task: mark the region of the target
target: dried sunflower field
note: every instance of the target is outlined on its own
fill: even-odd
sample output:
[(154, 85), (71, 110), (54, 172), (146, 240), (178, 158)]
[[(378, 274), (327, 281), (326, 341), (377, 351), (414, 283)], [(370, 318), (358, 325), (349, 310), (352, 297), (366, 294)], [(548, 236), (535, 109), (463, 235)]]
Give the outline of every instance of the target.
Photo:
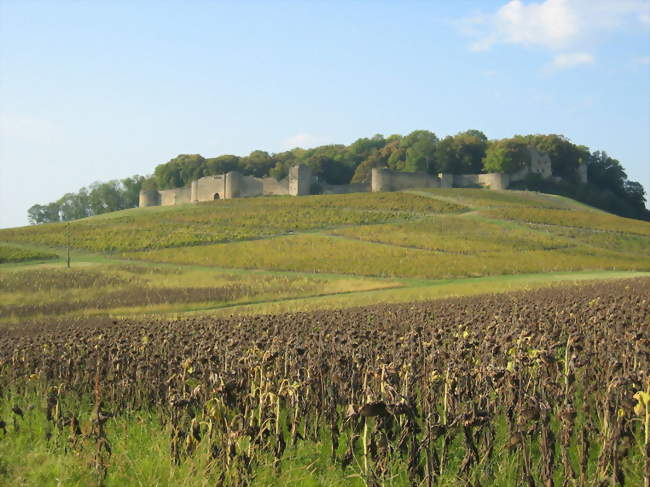
[[(72, 465), (78, 476), (63, 485), (148, 485), (151, 478), (129, 469), (129, 458), (146, 450), (159, 465), (168, 464), (167, 478), (157, 477), (157, 485), (181, 485), (177, 472), (187, 469), (182, 485), (521, 485), (536, 486), (650, 485), (650, 279), (640, 278), (562, 288), (417, 303), (266, 316), (103, 321), (99, 319), (17, 326), (5, 329), (0, 336), (0, 478), (24, 479), (29, 475), (12, 469), (1, 459), (25, 441)], [(125, 451), (124, 435), (134, 437), (145, 428), (138, 451)]]

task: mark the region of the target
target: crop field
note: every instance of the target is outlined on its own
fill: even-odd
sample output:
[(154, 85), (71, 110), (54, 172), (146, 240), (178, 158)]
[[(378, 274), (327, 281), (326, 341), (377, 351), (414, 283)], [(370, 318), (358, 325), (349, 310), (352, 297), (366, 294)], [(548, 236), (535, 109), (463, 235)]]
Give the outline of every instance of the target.
[(69, 242), (72, 248), (125, 256), (131, 259), (233, 268), (335, 273), (428, 279), (571, 270), (650, 270), (650, 224), (590, 210), (567, 199), (538, 193), (471, 189), (441, 189), (400, 193), (368, 193), (303, 197), (248, 198), (174, 207), (155, 207), (117, 212), (70, 223), (0, 230), (0, 240), (35, 246), (34, 251), (47, 252), (48, 246), (61, 248)]
[(7, 485), (416, 485), (644, 485), (650, 478), (650, 281), (649, 277), (566, 288), (343, 310), (220, 319), (196, 316), (181, 319), (97, 320), (15, 327), (0, 334), (0, 480)]
[(261, 238), (296, 232), (347, 225), (358, 225), (413, 218), (420, 214), (439, 213), (455, 213), (465, 210), (464, 207), (448, 202), (411, 194), (373, 193), (330, 196), (247, 198), (173, 207), (154, 207), (116, 212), (65, 224), (59, 223), (0, 230), (0, 240), (60, 246), (70, 245), (74, 248), (105, 252), (172, 247)]
[(526, 226), (533, 230), (546, 233), (553, 236), (571, 240), (577, 243), (586, 245), (602, 249), (612, 250), (618, 252), (632, 254), (643, 255), (648, 252), (650, 245), (650, 237), (631, 233), (615, 232), (590, 229), (591, 228), (567, 227), (556, 225), (529, 224)]
[(22, 247), (0, 243), (0, 264), (30, 261), (37, 260), (45, 260), (58, 258), (56, 254), (49, 252), (26, 249)]
[(528, 208), (524, 209), (518, 208), (506, 208), (502, 209), (493, 209), (482, 211), (483, 215), (494, 218), (542, 224), (593, 229), (627, 233), (646, 236), (650, 236), (650, 223), (634, 219), (624, 218), (604, 213), (581, 211)]
[(514, 207), (566, 209), (584, 209), (585, 207), (572, 200), (553, 195), (528, 191), (496, 190), (489, 190), (452, 188), (454, 189), (434, 189), (414, 190), (409, 192), (415, 194), (427, 194), (433, 197), (471, 208), (503, 208)]
[(543, 230), (535, 232), (527, 228), (508, 226), (498, 223), (460, 216), (441, 216), (441, 217), (425, 219), (415, 222), (347, 227), (331, 231), (329, 233), (370, 242), (384, 243), (404, 247), (408, 247), (445, 252), (465, 254), (504, 251), (554, 250), (575, 247), (573, 243)]
[[(130, 258), (178, 264), (191, 264), (229, 268), (264, 269), (321, 273), (337, 273), (369, 276), (441, 279), (460, 277), (473, 277), (506, 274), (589, 270), (598, 269), (623, 270), (650, 270), (650, 256), (629, 255), (586, 247), (577, 247), (571, 243), (563, 243), (560, 247), (541, 250), (543, 243), (532, 244), (534, 237), (525, 242), (531, 246), (536, 245), (538, 250), (513, 250), (514, 241), (508, 248), (497, 249), (488, 239), (460, 242), (455, 250), (453, 236), (446, 245), (448, 249), (425, 250), (417, 247), (427, 241), (427, 237), (405, 234), (406, 246), (394, 241), (402, 237), (391, 240), (390, 232), (384, 235), (377, 231), (370, 242), (359, 239), (315, 234), (298, 235), (261, 240), (171, 249), (165, 249), (125, 254)], [(436, 241), (431, 239), (427, 245), (435, 247)], [(552, 237), (539, 237), (548, 243)], [(426, 224), (418, 223), (418, 227), (426, 229)], [(372, 232), (373, 229), (363, 228), (362, 232)], [(440, 236), (438, 242), (445, 238)]]
[[(464, 485), (641, 485), (650, 475), (646, 460), (650, 430), (649, 360), (650, 234), (647, 223), (615, 217), (554, 196), (533, 193), (454, 189), (328, 196), (250, 198), (191, 205), (126, 210), (69, 223), (0, 230), (0, 370), (0, 485), (32, 486), (217, 485), (433, 486)], [(71, 268), (66, 267), (67, 244), (71, 249)]]
[[(0, 230), (1, 248), (15, 248), (32, 257), (48, 255), (65, 257), (68, 241), (72, 249), (72, 270), (61, 269), (66, 259), (0, 264), (0, 324), (76, 316), (117, 316), (152, 313), (183, 313), (204, 310), (252, 310), (314, 309), (317, 304), (338, 303), (350, 305), (399, 300), (425, 299), (459, 294), (475, 294), (489, 289), (478, 283), (472, 288), (471, 281), (455, 283), (448, 280), (511, 277), (508, 281), (499, 281), (495, 290), (538, 287), (560, 275), (569, 283), (590, 274), (596, 278), (650, 272), (650, 239), (646, 222), (627, 220), (590, 209), (564, 198), (528, 192), (469, 189), (438, 189), (406, 192), (292, 197), (243, 198), (190, 205), (125, 210), (64, 224), (55, 224)], [(18, 289), (15, 282), (33, 278), (41, 289)], [(83, 276), (81, 271), (104, 275), (111, 283)], [(74, 288), (63, 288), (56, 281), (88, 283)]]
[(121, 263), (119, 264), (83, 266), (67, 269), (58, 267), (20, 268), (10, 271), (0, 272), (0, 325), (46, 319), (95, 315), (145, 313), (212, 308), (263, 301), (373, 290), (400, 286), (402, 283), (367, 279), (337, 279), (292, 275), (254, 274), (248, 275), (170, 267), (154, 267)]

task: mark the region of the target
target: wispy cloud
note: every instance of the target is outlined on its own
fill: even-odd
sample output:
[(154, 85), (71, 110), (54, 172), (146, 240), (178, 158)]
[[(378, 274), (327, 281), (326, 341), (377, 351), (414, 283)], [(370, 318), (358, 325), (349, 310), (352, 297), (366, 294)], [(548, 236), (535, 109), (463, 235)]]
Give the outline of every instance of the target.
[(329, 137), (314, 135), (305, 133), (301, 133), (290, 136), (283, 140), (282, 145), (285, 149), (302, 148), (309, 148), (325, 144), (329, 142)]
[(622, 29), (634, 24), (643, 26), (650, 23), (650, 0), (547, 0), (535, 2), (525, 2), (521, 0), (510, 0), (494, 12), (475, 15), (464, 19), (461, 23), (462, 31), (471, 38), (470, 49), (476, 51), (485, 51), (501, 44), (506, 44), (542, 48), (554, 53), (552, 64), (556, 69), (594, 63), (594, 56), (589, 52), (605, 33)]

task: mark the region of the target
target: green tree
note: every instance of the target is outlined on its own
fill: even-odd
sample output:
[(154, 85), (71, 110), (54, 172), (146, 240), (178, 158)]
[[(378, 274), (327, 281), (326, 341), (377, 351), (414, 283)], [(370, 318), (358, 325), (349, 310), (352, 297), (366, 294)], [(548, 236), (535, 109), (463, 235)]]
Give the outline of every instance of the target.
[(242, 171), (241, 162), (241, 158), (235, 155), (223, 155), (213, 158), (207, 158), (205, 161), (205, 166), (204, 175), (215, 175), (224, 174), (233, 171)]
[(403, 163), (403, 170), (410, 172), (422, 171), (425, 172), (435, 172), (435, 153), (438, 140), (435, 134), (426, 130), (417, 130), (412, 132), (403, 139), (400, 144), (400, 148), (404, 148), (406, 156)]
[(482, 163), (487, 147), (487, 137), (481, 132), (477, 130), (470, 130), (452, 136), (448, 136), (438, 142), (436, 149), (436, 168), (437, 172), (443, 172), (455, 174), (470, 174), (482, 172)]
[(28, 209), (28, 220), (30, 224), (36, 224), (56, 222), (60, 221), (59, 207), (56, 202), (45, 205), (36, 204)]
[(262, 177), (267, 176), (270, 170), (275, 164), (275, 162), (268, 152), (258, 150), (251, 152), (248, 156), (241, 159), (241, 166), (245, 174), (257, 177)]
[(87, 217), (92, 214), (89, 205), (89, 197), (87, 189), (83, 188), (77, 193), (68, 193), (66, 194), (56, 202), (59, 208), (60, 217), (62, 221), (68, 221)]
[(339, 145), (326, 145), (307, 150), (297, 154), (296, 162), (305, 164), (312, 168), (314, 175), (320, 178), (320, 180), (329, 184), (348, 184), (353, 175), (356, 167), (353, 155), (346, 146), (338, 144)]
[(176, 188), (185, 186), (194, 180), (203, 176), (205, 168), (205, 160), (200, 154), (181, 154), (166, 163), (158, 165), (155, 169), (154, 173), (159, 189), (165, 189)]
[(379, 150), (375, 150), (360, 164), (356, 168), (351, 181), (353, 183), (365, 183), (371, 181), (371, 172), (373, 168), (385, 166), (386, 164), (386, 158), (382, 156), (381, 152)]
[(105, 183), (96, 182), (91, 185), (88, 197), (90, 209), (93, 215), (96, 215), (119, 210), (126, 208), (124, 197), (119, 181), (113, 180)]
[(124, 208), (130, 208), (137, 207), (139, 203), (139, 194), (142, 189), (142, 186), (145, 179), (143, 176), (135, 175), (134, 176), (122, 179), (121, 184), (123, 196), (123, 204)]
[(492, 141), (488, 143), (483, 164), (485, 172), (492, 172), (513, 173), (527, 166), (530, 162), (530, 154), (527, 144), (523, 141), (517, 138), (511, 138)]
[(590, 156), (588, 166), (588, 179), (589, 183), (603, 189), (607, 189), (618, 195), (624, 195), (624, 186), (627, 176), (622, 166), (619, 161), (611, 157), (605, 151), (595, 151)]
[(146, 191), (157, 190), (158, 188), (157, 182), (155, 177), (153, 176), (145, 176), (142, 182), (141, 190)]
[(273, 168), (269, 171), (269, 175), (277, 180), (282, 180), (288, 176), (290, 168), (298, 163), (298, 161), (296, 149), (279, 153), (272, 155), (275, 162)]
[(349, 146), (349, 151), (356, 166), (366, 160), (371, 154), (381, 149), (387, 143), (382, 134), (377, 134), (370, 138), (359, 138)]
[(646, 206), (646, 193), (642, 185), (638, 182), (627, 180), (624, 185), (625, 198), (627, 202), (640, 211), (645, 210)]

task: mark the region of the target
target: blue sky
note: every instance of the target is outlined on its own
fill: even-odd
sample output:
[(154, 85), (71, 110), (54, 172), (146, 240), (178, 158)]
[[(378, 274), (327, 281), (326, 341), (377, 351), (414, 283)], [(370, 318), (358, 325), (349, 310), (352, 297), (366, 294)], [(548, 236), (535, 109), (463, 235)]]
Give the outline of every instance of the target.
[(0, 228), (27, 224), (26, 211), (34, 203), (47, 203), (93, 182), (151, 173), (155, 166), (181, 153), (199, 153), (206, 157), (227, 153), (243, 155), (259, 148), (273, 153), (296, 146), (307, 147), (324, 143), (350, 143), (358, 137), (429, 129), (441, 137), (471, 128), (481, 129), (492, 139), (527, 133), (559, 133), (594, 150), (604, 150), (622, 162), (629, 176), (650, 191), (650, 0), (430, 1), (214, 2), (202, 1), (57, 1), (0, 0)]

